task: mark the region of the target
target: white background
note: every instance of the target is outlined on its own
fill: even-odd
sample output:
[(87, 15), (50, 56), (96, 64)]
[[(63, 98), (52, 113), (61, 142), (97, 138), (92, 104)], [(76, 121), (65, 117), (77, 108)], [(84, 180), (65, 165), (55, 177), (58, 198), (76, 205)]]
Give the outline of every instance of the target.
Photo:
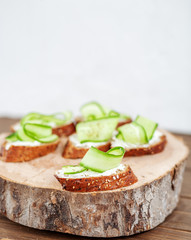
[(191, 0), (124, 0), (107, 0), (67, 0), (0, 0), (0, 116), (21, 116), (31, 111), (37, 111), (49, 113), (71, 109), (76, 113), (82, 104), (91, 100), (96, 100), (119, 111), (130, 113), (134, 118), (138, 113), (157, 121), (161, 127), (178, 132), (191, 133), (191, 13)]

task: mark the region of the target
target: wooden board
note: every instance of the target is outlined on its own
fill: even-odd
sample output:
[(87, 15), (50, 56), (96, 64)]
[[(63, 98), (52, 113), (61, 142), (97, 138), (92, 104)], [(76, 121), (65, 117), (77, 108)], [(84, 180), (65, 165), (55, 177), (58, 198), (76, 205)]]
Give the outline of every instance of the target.
[[(150, 229), (154, 227), (164, 220), (167, 215), (174, 209), (177, 204), (179, 195), (184, 167), (184, 160), (188, 151), (181, 142), (171, 135), (167, 133), (168, 144), (164, 152), (153, 156), (147, 156), (139, 158), (130, 158), (123, 160), (131, 166), (138, 178), (139, 182), (130, 187), (118, 190), (98, 193), (88, 194), (71, 193), (62, 191), (60, 186), (53, 176), (54, 171), (66, 163), (61, 156), (62, 146), (60, 146), (56, 153), (27, 163), (0, 163), (1, 188), (1, 196), (0, 200), (2, 213), (12, 220), (31, 227), (66, 232), (81, 235), (103, 237), (109, 237), (127, 235)], [(72, 159), (69, 163), (67, 159), (67, 164), (73, 163), (78, 161)]]

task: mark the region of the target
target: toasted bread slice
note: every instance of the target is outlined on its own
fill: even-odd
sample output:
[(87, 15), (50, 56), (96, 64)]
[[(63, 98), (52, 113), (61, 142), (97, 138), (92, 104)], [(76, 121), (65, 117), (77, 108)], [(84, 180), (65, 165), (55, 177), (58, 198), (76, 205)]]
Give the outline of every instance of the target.
[[(55, 127), (52, 128), (52, 133), (58, 135), (59, 137), (64, 136), (68, 136), (74, 133), (75, 131), (75, 126), (73, 122), (72, 122), (68, 124)], [(10, 127), (10, 129), (13, 133), (14, 132), (18, 129), (19, 125), (19, 122), (16, 123)]]
[(6, 162), (18, 162), (29, 161), (36, 158), (47, 155), (48, 154), (55, 151), (60, 141), (59, 138), (57, 141), (50, 143), (42, 144), (38, 146), (17, 146), (11, 145), (7, 150), (6, 147), (6, 141), (1, 148), (1, 152), (2, 160)]
[(159, 153), (163, 151), (167, 142), (166, 136), (159, 131), (157, 132), (160, 134), (155, 141), (152, 142), (152, 141), (148, 144), (144, 145), (140, 146), (142, 145), (135, 146), (137, 145), (131, 146), (133, 147), (129, 146), (127, 148), (126, 144), (121, 144), (121, 139), (119, 142), (115, 142), (116, 140), (116, 138), (113, 138), (111, 142), (111, 147), (116, 147), (116, 145), (121, 146), (126, 150), (124, 157), (133, 156), (139, 156), (155, 154)]
[[(67, 142), (63, 152), (62, 155), (64, 158), (71, 159), (83, 158), (85, 154), (86, 154), (89, 149), (89, 148), (78, 147), (73, 144), (69, 139), (68, 142)], [(102, 151), (107, 152), (110, 148), (110, 144), (111, 146), (110, 142), (108, 142), (103, 145), (101, 145), (97, 147), (96, 148)]]
[(122, 170), (118, 170), (112, 173), (112, 171), (109, 175), (107, 174), (105, 175), (101, 173), (97, 173), (96, 175), (92, 174), (92, 177), (90, 173), (88, 176), (86, 176), (79, 177), (79, 175), (76, 177), (70, 177), (71, 175), (67, 177), (66, 175), (63, 177), (58, 173), (59, 171), (56, 172), (55, 176), (62, 186), (64, 190), (76, 192), (88, 192), (101, 191), (112, 190), (120, 188), (129, 186), (133, 184), (138, 181), (137, 177), (135, 175), (130, 167), (131, 166), (127, 166), (123, 165), (124, 169)]

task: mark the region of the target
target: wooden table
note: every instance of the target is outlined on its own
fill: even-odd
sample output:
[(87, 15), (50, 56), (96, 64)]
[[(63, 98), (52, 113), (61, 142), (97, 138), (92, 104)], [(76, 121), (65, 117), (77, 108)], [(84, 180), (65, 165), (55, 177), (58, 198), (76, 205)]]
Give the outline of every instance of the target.
[[(164, 222), (154, 229), (143, 233), (128, 237), (124, 237), (114, 238), (115, 239), (126, 239), (139, 240), (137, 239), (146, 240), (172, 239), (175, 240), (191, 240), (191, 153), (188, 158), (186, 170), (185, 171), (183, 184), (179, 204), (175, 210)], [(71, 240), (93, 239), (91, 238), (81, 237), (60, 233), (47, 231), (43, 231), (29, 228), (18, 224), (11, 221), (0, 215), (0, 240), (6, 239), (9, 240), (28, 240), (26, 239), (35, 240), (43, 240), (47, 239), (56, 240), (66, 240), (73, 239)], [(9, 126), (15, 122), (15, 119), (0, 118), (0, 132), (4, 132), (9, 130)], [(176, 134), (183, 138), (185, 142), (191, 150), (191, 135)]]

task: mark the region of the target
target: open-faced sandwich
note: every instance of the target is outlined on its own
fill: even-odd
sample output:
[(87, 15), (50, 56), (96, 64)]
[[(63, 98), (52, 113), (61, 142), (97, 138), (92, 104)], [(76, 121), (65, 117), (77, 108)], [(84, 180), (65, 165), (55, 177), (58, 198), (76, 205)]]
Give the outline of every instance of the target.
[(68, 191), (82, 192), (86, 192), (101, 191), (111, 190), (124, 187), (131, 185), (138, 181), (137, 177), (135, 175), (130, 167), (120, 163), (123, 157), (125, 152), (122, 147), (116, 147), (111, 149), (106, 152), (103, 152), (92, 146), (85, 155), (79, 165), (71, 165), (63, 166), (63, 168), (55, 173), (55, 176), (61, 184), (63, 188)]
[(76, 120), (77, 123), (90, 120), (94, 120), (102, 118), (114, 116), (118, 116), (118, 122), (117, 127), (121, 126), (124, 124), (130, 123), (132, 120), (130, 116), (124, 114), (118, 113), (118, 112), (111, 109), (107, 108), (103, 106), (97, 102), (90, 102), (85, 104), (80, 108), (81, 116), (82, 117), (77, 117)]
[(111, 140), (114, 130), (115, 130), (119, 120), (118, 114), (117, 116), (110, 116), (93, 120), (91, 120), (80, 122), (76, 125), (76, 133), (69, 136), (68, 141), (64, 149), (63, 153), (63, 157), (66, 158), (76, 159), (77, 158), (82, 158), (90, 148), (91, 146), (95, 147), (100, 150), (105, 152), (109, 150), (110, 148)]
[(137, 118), (132, 123), (123, 125), (118, 128), (116, 134), (112, 137), (111, 147), (120, 146), (124, 148), (126, 152), (125, 151), (125, 156), (140, 156), (150, 154), (155, 154), (161, 152), (164, 148), (166, 144), (166, 138), (164, 134), (159, 130), (157, 128), (158, 124), (151, 120), (147, 118), (141, 116), (137, 116)]
[(34, 123), (26, 123), (22, 125), (21, 125), (18, 130), (5, 138), (5, 141), (1, 147), (1, 151), (2, 159), (3, 160), (7, 162), (17, 162), (28, 161), (48, 154), (51, 152), (55, 151), (60, 141), (58, 136), (54, 134), (52, 134), (52, 129), (50, 126)]
[(68, 136), (75, 132), (75, 126), (73, 121), (72, 120), (72, 113), (68, 111), (69, 112), (62, 112), (50, 115), (46, 115), (38, 113), (30, 113), (23, 117), (20, 122), (17, 123), (11, 126), (11, 131), (15, 132), (16, 131), (26, 123), (34, 123), (46, 125), (51, 127), (52, 129), (52, 133), (57, 135), (60, 136)]

